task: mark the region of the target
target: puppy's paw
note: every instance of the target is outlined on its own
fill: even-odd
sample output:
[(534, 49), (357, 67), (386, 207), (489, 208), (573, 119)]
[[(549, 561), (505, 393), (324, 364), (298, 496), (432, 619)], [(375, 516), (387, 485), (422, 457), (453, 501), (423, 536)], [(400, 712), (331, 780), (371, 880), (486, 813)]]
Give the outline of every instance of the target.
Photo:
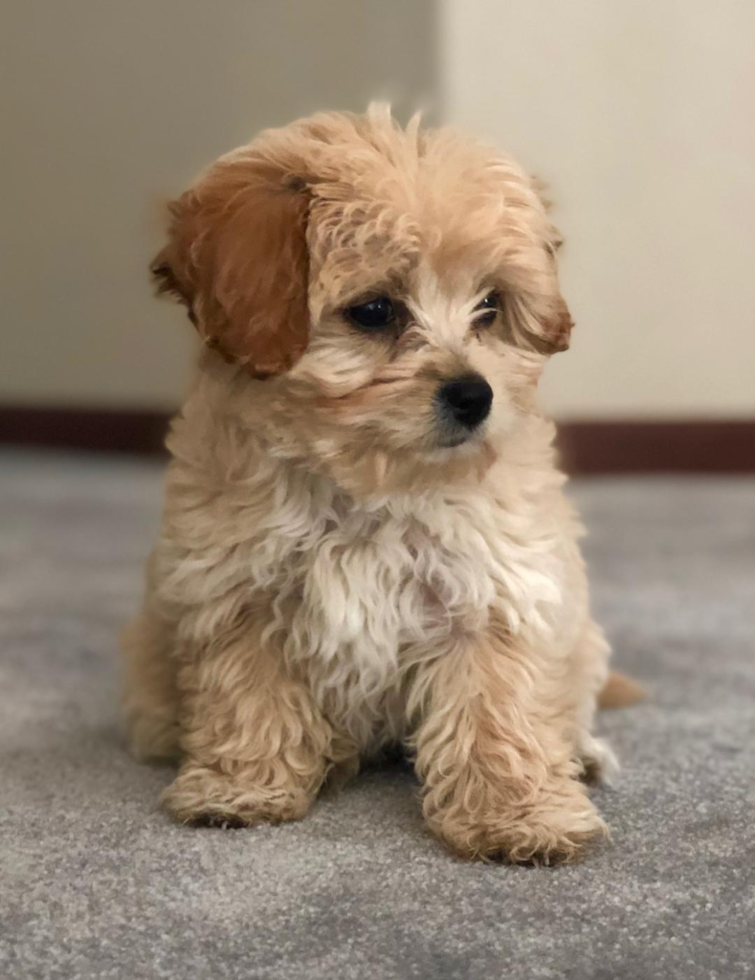
[(495, 809), (486, 807), (476, 814), (468, 814), (458, 806), (429, 820), (430, 826), (453, 852), (462, 858), (551, 866), (579, 861), (591, 846), (609, 836), (607, 827), (577, 782), (571, 780), (563, 787), (543, 795), (532, 803), (499, 806)]
[(605, 740), (595, 737), (588, 733), (584, 733), (580, 738), (577, 750), (577, 759), (580, 765), (584, 781), (591, 784), (598, 784), (611, 785), (614, 781), (620, 770), (618, 759), (611, 748)]
[(253, 773), (226, 774), (209, 767), (189, 765), (184, 767), (172, 784), (163, 792), (161, 799), (162, 804), (180, 823), (224, 828), (235, 828), (302, 819), (311, 805), (314, 796), (298, 785), (265, 784), (255, 782)]

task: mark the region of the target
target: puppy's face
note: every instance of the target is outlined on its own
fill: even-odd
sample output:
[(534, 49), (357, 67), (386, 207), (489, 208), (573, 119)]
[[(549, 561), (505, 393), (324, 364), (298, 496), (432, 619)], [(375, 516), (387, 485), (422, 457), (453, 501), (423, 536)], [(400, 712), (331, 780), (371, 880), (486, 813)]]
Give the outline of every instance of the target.
[(365, 117), (320, 116), (270, 134), (219, 161), (174, 207), (170, 242), (152, 267), (163, 288), (179, 296), (207, 344), (242, 369), (245, 392), (255, 424), (280, 451), (302, 456), (353, 492), (424, 486), (477, 473), (490, 464), (522, 417), (532, 410), (534, 389), (548, 353), (567, 347), (571, 321), (558, 289), (554, 256), (557, 239), (531, 181), (509, 160), (444, 131), (398, 130), (387, 115), (372, 113)]

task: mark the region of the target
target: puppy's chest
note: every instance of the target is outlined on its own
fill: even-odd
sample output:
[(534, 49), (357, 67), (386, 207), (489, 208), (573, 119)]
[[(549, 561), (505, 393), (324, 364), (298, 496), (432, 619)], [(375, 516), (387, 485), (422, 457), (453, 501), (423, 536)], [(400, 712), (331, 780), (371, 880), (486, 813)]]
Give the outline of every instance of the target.
[[(219, 588), (232, 580), (236, 596), (253, 593), (264, 600), (254, 606), (269, 616), (266, 632), (281, 641), (285, 658), (306, 668), (314, 693), (331, 712), (345, 719), (361, 704), (370, 703), (375, 716), (385, 713), (385, 698), (399, 697), (406, 669), (418, 661), (437, 657), (457, 644), (461, 636), (478, 633), (485, 625), (492, 607), (504, 616), (514, 630), (531, 616), (536, 617), (538, 603), (553, 601), (554, 578), (545, 566), (551, 543), (535, 534), (533, 523), (506, 509), (482, 487), (463, 496), (391, 500), (380, 506), (358, 507), (329, 488), (316, 485), (296, 493), (279, 494), (274, 507), (269, 493), (249, 507), (250, 536), (237, 541), (230, 566), (226, 557), (218, 566)], [(234, 528), (243, 530), (245, 507), (241, 507)]]
[(492, 593), (489, 563), (481, 548), (445, 546), (431, 528), (413, 518), (352, 515), (339, 526), (332, 528), (306, 556), (301, 569), (304, 606), (315, 619), (321, 620), (328, 630), (350, 641), (368, 636), (404, 643), (421, 638), (429, 627), (460, 617), (466, 617), (486, 608)]
[(289, 655), (298, 660), (313, 658), (338, 670), (355, 669), (364, 676), (374, 673), (377, 686), (389, 675), (391, 667), (423, 655), (425, 650), (436, 650), (461, 630), (475, 630), (483, 624), (507, 574), (493, 527), (480, 528), (442, 502), (415, 512), (340, 510), (323, 523), (317, 536), (291, 551), (281, 562), (281, 590), (277, 605)]

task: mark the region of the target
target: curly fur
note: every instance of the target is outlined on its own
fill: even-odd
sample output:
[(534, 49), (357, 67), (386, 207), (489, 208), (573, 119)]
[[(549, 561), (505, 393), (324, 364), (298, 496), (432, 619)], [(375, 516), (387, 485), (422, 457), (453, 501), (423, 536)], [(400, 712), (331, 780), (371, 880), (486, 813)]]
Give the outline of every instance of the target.
[[(163, 802), (182, 821), (241, 825), (303, 817), (326, 778), (355, 772), (361, 758), (399, 742), (414, 754), (428, 827), (461, 856), (547, 862), (573, 859), (606, 831), (579, 777), (610, 765), (611, 752), (590, 734), (596, 697), (606, 678), (607, 646), (590, 618), (577, 519), (565, 498), (551, 447), (553, 427), (537, 408), (536, 385), (548, 354), (567, 345), (571, 322), (558, 288), (555, 255), (558, 239), (534, 183), (510, 159), (445, 130), (400, 129), (379, 106), (365, 116), (322, 114), (261, 137), (217, 162), (173, 205), (169, 241), (152, 268), (162, 288), (183, 302), (207, 346), (185, 405), (172, 425), (162, 533), (150, 563), (145, 608), (126, 636), (126, 710), (135, 751), (142, 758), (176, 756), (182, 765)], [(485, 376), (495, 393), (487, 421), (461, 445), (447, 445), (435, 395), (441, 382), (474, 371)], [(406, 312), (401, 327), (380, 336), (361, 333), (343, 315), (344, 307), (377, 291), (391, 294)], [(474, 308), (491, 288), (502, 298), (495, 324), (477, 327)]]

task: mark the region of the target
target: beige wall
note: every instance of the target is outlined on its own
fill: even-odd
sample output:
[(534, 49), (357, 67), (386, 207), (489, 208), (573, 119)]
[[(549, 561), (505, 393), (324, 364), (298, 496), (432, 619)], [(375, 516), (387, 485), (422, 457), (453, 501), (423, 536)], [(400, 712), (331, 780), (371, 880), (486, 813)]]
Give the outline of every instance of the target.
[(755, 3), (741, 0), (443, 0), (442, 59), (446, 111), (450, 119), (507, 147), (549, 182), (558, 205), (555, 215), (566, 237), (562, 268), (565, 291), (577, 323), (572, 350), (552, 362), (546, 378), (547, 403), (561, 416), (755, 415), (755, 128), (753, 124)]
[(550, 181), (567, 241), (563, 261), (565, 290), (578, 323), (572, 351), (553, 360), (546, 379), (547, 402), (561, 416), (746, 415), (755, 413), (755, 133), (750, 106), (755, 88), (755, 6), (748, 0), (537, 0), (221, 0), (129, 0), (125, 2), (24, 0), (6, 10), (5, 32), (12, 40), (0, 66), (3, 122), (2, 187), (13, 189), (3, 209), (2, 324), (0, 331), (0, 397), (1, 401), (156, 406), (175, 404), (184, 382), (192, 335), (179, 310), (152, 300), (145, 267), (160, 243), (159, 202), (179, 191), (202, 165), (266, 125), (277, 124), (319, 107), (363, 108), (372, 96), (392, 96), (404, 110), (428, 100), (441, 79), (441, 105), (449, 119), (510, 149)]
[(433, 0), (382, 0), (376, 4), (339, 0), (128, 0), (119, 3), (100, 0), (24, 0), (5, 9), (2, 75), (2, 187), (14, 189), (3, 207), (2, 324), (0, 331), (0, 400), (5, 402), (172, 406), (181, 394), (191, 347), (191, 328), (178, 309), (152, 299), (146, 269), (160, 242), (160, 202), (179, 192), (199, 169), (264, 126), (280, 124), (319, 108), (363, 109), (376, 94), (412, 109), (433, 93), (437, 48)]

